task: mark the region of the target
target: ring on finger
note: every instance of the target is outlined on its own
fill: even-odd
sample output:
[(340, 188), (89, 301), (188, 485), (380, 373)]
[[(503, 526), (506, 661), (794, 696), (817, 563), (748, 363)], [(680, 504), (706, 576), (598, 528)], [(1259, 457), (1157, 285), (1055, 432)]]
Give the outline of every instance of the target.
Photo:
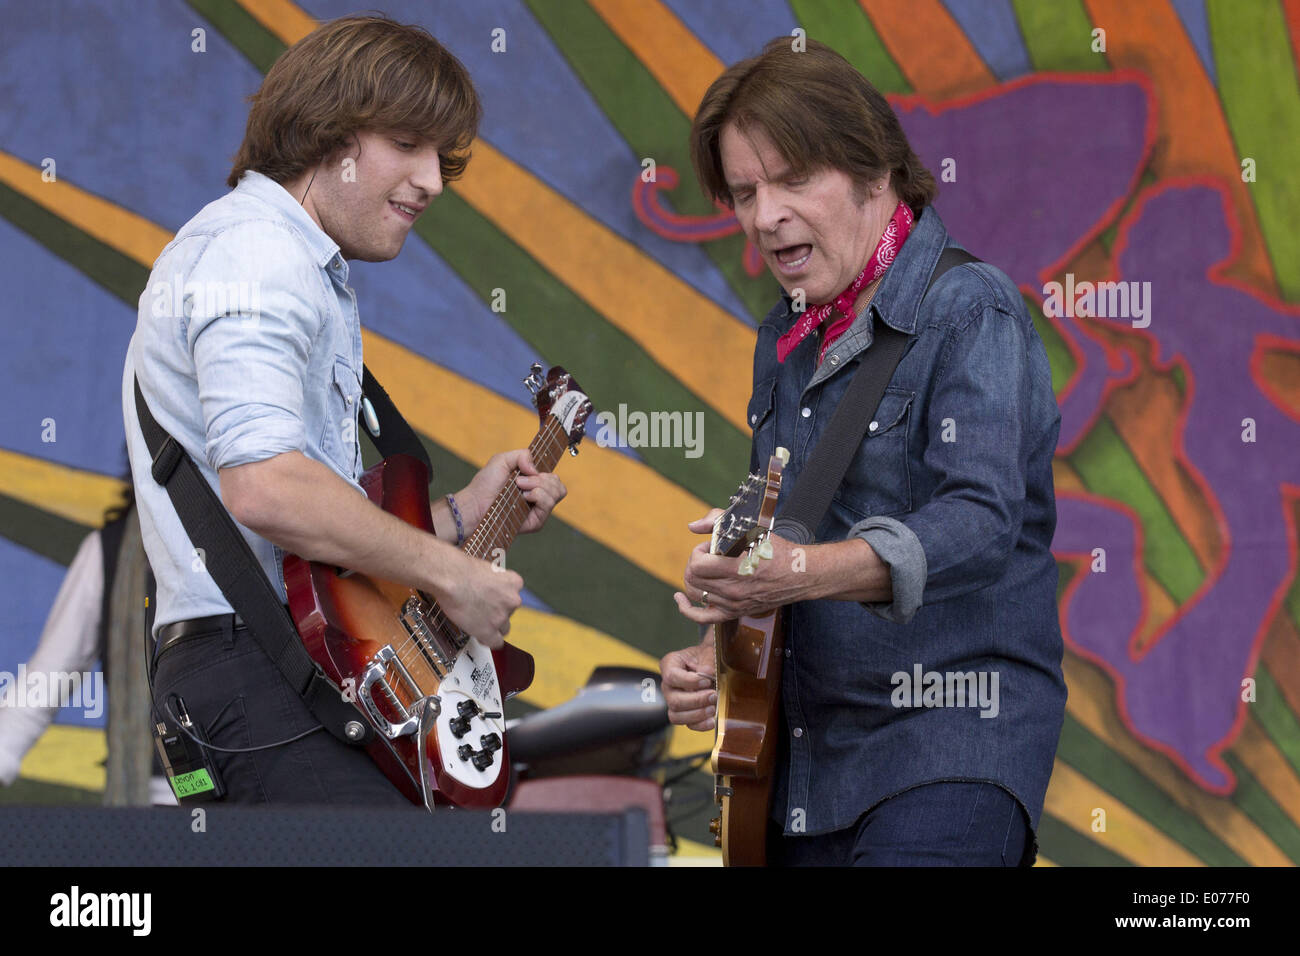
[(709, 592), (703, 590), (701, 600), (701, 606), (707, 609), (709, 606)]

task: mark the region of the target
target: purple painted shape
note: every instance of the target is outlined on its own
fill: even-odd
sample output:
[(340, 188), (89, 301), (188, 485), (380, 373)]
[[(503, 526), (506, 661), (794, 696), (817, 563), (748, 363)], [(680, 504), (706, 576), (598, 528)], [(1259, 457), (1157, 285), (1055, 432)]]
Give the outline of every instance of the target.
[[(1293, 557), (1287, 532), (1282, 485), (1300, 479), (1300, 426), (1269, 400), (1252, 379), (1250, 363), (1257, 335), (1269, 334), (1300, 342), (1300, 316), (1287, 314), (1237, 288), (1210, 279), (1207, 271), (1227, 258), (1231, 247), (1226, 196), (1213, 188), (1184, 185), (1157, 189), (1136, 209), (1119, 254), (1117, 280), (1151, 282), (1151, 334), (1158, 344), (1158, 361), (1180, 358), (1187, 364), (1190, 403), (1182, 435), (1188, 464), (1206, 480), (1219, 508), (1226, 533), (1220, 566), (1210, 570), (1198, 591), (1140, 657), (1128, 650), (1138, 623), (1130, 605), (1097, 582), (1081, 588), (1066, 615), (1071, 641), (1102, 660), (1120, 679), (1122, 708), (1136, 733), (1176, 753), (1201, 785), (1224, 792), (1232, 786), (1232, 775), (1219, 756), (1239, 721), (1241, 679), (1251, 673), (1255, 649), (1290, 573)], [(1063, 498), (1054, 548), (1061, 549), (1117, 532), (1113, 520), (1100, 520), (1096, 510)], [(1242, 419), (1256, 421), (1256, 443), (1242, 442)], [(1087, 319), (1079, 321), (1129, 326), (1129, 319)]]
[[(955, 182), (940, 182), (940, 195), (935, 205), (953, 236), (970, 244), (972, 253), (1004, 270), (1019, 286), (1031, 288), (1041, 303), (1041, 278), (1093, 232), (1130, 192), (1149, 147), (1150, 92), (1139, 82), (1069, 82), (1049, 77), (1034, 77), (971, 99), (968, 103), (934, 113), (914, 99), (894, 103), (907, 134), (925, 165), (941, 178), (946, 159), (956, 160)], [(1061, 398), (1060, 448), (1071, 448), (1089, 427), (1110, 378), (1128, 374), (1128, 368), (1109, 370), (1103, 347), (1066, 321), (1059, 328), (1080, 354), (1075, 375)]]
[(1004, 270), (1018, 285), (1039, 288), (1043, 271), (1056, 264), (1130, 192), (1147, 147), (1148, 93), (1138, 82), (1078, 82), (1033, 78), (980, 96), (936, 114), (912, 99), (894, 103), (905, 131), (925, 166), (941, 178), (945, 159), (956, 160), (956, 181), (939, 183), (940, 195), (935, 205), (953, 236), (972, 245), (969, 251)]

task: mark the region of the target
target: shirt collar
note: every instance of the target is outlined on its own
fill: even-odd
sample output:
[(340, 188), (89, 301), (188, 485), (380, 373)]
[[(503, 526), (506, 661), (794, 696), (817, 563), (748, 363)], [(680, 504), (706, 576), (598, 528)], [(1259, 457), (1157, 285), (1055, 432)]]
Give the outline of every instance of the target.
[[(261, 173), (251, 169), (245, 171), (236, 187), (236, 191), (252, 196), (277, 210), (303, 237), (317, 265), (324, 269), (339, 252), (339, 246), (326, 234), (305, 209), (283, 186)], [(339, 255), (338, 264), (346, 270), (346, 262)]]
[[(911, 334), (915, 332), (917, 319), (926, 284), (947, 242), (947, 231), (933, 206), (927, 205), (915, 222), (907, 239), (900, 248), (896, 258), (885, 273), (870, 305), (884, 323), (904, 333)], [(782, 289), (780, 293), (785, 309), (783, 320), (794, 320), (793, 303), (789, 293)], [(865, 309), (843, 335), (846, 339), (864, 325), (869, 326)]]

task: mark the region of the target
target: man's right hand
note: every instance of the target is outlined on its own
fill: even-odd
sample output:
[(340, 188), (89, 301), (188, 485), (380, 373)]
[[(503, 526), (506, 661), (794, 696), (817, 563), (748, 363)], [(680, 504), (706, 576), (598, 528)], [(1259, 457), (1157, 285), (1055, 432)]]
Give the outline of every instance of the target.
[(510, 628), (510, 616), (522, 603), (520, 594), (524, 579), (518, 574), (483, 560), (462, 554), (463, 566), (453, 572), (451, 586), (439, 595), (439, 605), (452, 623), (490, 649), (500, 649)]
[(717, 695), (716, 690), (713, 633), (711, 628), (704, 641), (699, 645), (668, 653), (660, 661), (661, 685), (667, 705), (669, 720), (675, 724), (684, 724), (696, 732), (714, 729)]

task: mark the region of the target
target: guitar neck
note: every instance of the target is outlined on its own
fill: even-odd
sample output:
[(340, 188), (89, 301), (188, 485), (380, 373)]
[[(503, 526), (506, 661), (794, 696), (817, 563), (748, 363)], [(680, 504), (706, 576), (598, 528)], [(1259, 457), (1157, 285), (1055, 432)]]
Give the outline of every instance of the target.
[[(468, 555), (491, 561), (499, 551), (508, 550), (527, 516), (530, 506), (515, 482), (520, 473), (515, 469), (462, 547)], [(568, 437), (560, 423), (554, 416), (548, 415), (529, 446), (530, 455), (539, 472), (552, 472), (568, 444)]]

